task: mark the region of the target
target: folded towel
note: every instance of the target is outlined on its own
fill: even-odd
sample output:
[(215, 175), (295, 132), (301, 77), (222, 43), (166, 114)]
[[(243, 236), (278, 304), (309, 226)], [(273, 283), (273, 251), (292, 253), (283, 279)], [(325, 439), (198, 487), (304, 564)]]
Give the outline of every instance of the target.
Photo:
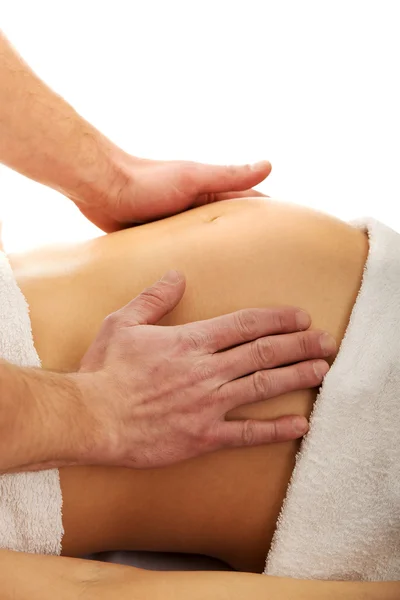
[(314, 407), (309, 432), (301, 446), (266, 564), (265, 574), (310, 579), (351, 580), (400, 580), (400, 235), (372, 219), (354, 223), (369, 233), (370, 247), (362, 284), (340, 351), (324, 382)]
[[(58, 469), (32, 473), (23, 473), (0, 476), (0, 548), (27, 552), (47, 554), (60, 554), (63, 531), (61, 514), (62, 500)], [(28, 306), (23, 295), (17, 285), (8, 261), (4, 254), (0, 251), (0, 358), (21, 366), (40, 367), (40, 361), (33, 344)]]

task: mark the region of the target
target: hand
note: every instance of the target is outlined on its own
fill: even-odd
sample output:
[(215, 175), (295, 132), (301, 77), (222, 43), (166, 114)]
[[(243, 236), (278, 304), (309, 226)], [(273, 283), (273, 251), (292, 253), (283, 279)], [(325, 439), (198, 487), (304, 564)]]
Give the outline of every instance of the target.
[(102, 464), (139, 468), (160, 467), (226, 447), (250, 446), (288, 440), (302, 436), (307, 430), (307, 420), (303, 417), (283, 417), (273, 421), (225, 421), (225, 415), (235, 407), (273, 397), (293, 390), (318, 386), (329, 367), (324, 360), (313, 360), (333, 353), (335, 346), (333, 338), (324, 333), (329, 345), (321, 346), (321, 331), (299, 331), (309, 327), (310, 320), (307, 314), (295, 308), (243, 310), (208, 320), (177, 326), (154, 326), (157, 322), (176, 306), (184, 294), (185, 280), (177, 271), (168, 271), (168, 276), (147, 289), (123, 308), (106, 318), (99, 334), (85, 355), (76, 378), (90, 423), (85, 430), (88, 451), (82, 460), (85, 464)]
[(183, 161), (157, 161), (135, 158), (117, 149), (113, 162), (114, 174), (108, 179), (111, 183), (101, 183), (102, 191), (96, 189), (96, 194), (90, 193), (86, 199), (77, 197), (73, 199), (83, 214), (97, 226), (107, 232), (114, 231), (130, 225), (152, 221), (178, 213), (193, 207), (235, 197), (262, 196), (259, 192), (248, 189), (264, 180), (271, 172), (271, 164), (266, 161), (254, 165), (236, 166), (216, 166)]
[(74, 201), (84, 215), (107, 233), (127, 226), (154, 220), (178, 213), (194, 206), (238, 196), (252, 196), (260, 194), (249, 189), (267, 177), (272, 167), (268, 162), (253, 166), (231, 167), (219, 167), (180, 161), (154, 161), (135, 158), (119, 148), (98, 131), (39, 79), (15, 51), (0, 30), (0, 161), (26, 176), (55, 189)]

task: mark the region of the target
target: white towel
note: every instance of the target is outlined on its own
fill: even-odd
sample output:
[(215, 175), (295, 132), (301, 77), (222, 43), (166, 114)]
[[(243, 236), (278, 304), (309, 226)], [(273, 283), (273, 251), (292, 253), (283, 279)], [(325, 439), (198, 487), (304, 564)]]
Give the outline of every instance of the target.
[(373, 220), (355, 223), (369, 232), (370, 248), (362, 284), (340, 351), (325, 380), (313, 410), (310, 429), (301, 446), (266, 564), (265, 574), (310, 579), (349, 580), (400, 580), (400, 236), (389, 228)]
[[(60, 554), (63, 531), (61, 514), (62, 500), (58, 470), (54, 469), (35, 473), (23, 473), (0, 476), (0, 548), (27, 552), (47, 554)], [(0, 251), (0, 358), (21, 366), (40, 367), (40, 361), (33, 344), (28, 306), (23, 295), (17, 285), (6, 256)]]

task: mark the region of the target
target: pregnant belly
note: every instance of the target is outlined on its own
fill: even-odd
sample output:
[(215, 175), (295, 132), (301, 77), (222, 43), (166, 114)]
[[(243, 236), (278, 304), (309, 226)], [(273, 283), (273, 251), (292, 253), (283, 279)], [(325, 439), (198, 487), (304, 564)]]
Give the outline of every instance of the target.
[[(171, 267), (181, 269), (187, 276), (187, 291), (178, 306), (162, 323), (172, 325), (208, 318), (243, 308), (289, 304), (303, 307), (311, 313), (314, 327), (327, 330), (341, 341), (359, 288), (368, 247), (365, 236), (342, 222), (309, 210), (268, 201), (238, 200), (202, 207), (165, 220), (107, 236), (70, 248), (51, 251), (46, 250), (10, 259), (17, 279), (30, 304), (35, 343), (45, 368), (73, 370), (96, 333), (104, 317), (134, 297)], [(115, 470), (112, 485), (101, 484), (102, 478), (111, 476), (101, 469), (91, 476), (93, 499), (73, 513), (72, 522), (80, 525), (78, 539), (101, 549), (124, 548), (205, 553), (221, 558), (240, 570), (261, 571), (291, 475), (299, 441), (256, 448), (226, 450), (165, 469), (143, 472)], [(317, 390), (307, 390), (235, 409), (227, 417), (268, 419), (286, 414), (310, 414)], [(103, 548), (102, 528), (97, 525), (110, 518), (110, 507), (122, 504), (114, 513), (107, 548)], [(77, 470), (69, 480), (69, 486), (77, 485), (76, 497), (87, 473)]]

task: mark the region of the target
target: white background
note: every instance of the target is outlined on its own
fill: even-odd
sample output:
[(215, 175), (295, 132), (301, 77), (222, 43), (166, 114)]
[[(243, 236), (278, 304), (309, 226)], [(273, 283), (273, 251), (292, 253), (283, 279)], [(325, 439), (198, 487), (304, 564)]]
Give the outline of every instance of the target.
[[(268, 158), (273, 164), (273, 174), (259, 189), (270, 195), (318, 208), (346, 219), (369, 213), (399, 230), (400, 94), (400, 2), (394, 0), (276, 1), (139, 0), (86, 1), (60, 0), (0, 0), (0, 26), (39, 75), (103, 132), (131, 153), (150, 158), (182, 158), (219, 163), (239, 163)], [(4, 222), (6, 250), (16, 250), (54, 241), (82, 239), (99, 233), (69, 203), (58, 194), (0, 167), (0, 214)]]

